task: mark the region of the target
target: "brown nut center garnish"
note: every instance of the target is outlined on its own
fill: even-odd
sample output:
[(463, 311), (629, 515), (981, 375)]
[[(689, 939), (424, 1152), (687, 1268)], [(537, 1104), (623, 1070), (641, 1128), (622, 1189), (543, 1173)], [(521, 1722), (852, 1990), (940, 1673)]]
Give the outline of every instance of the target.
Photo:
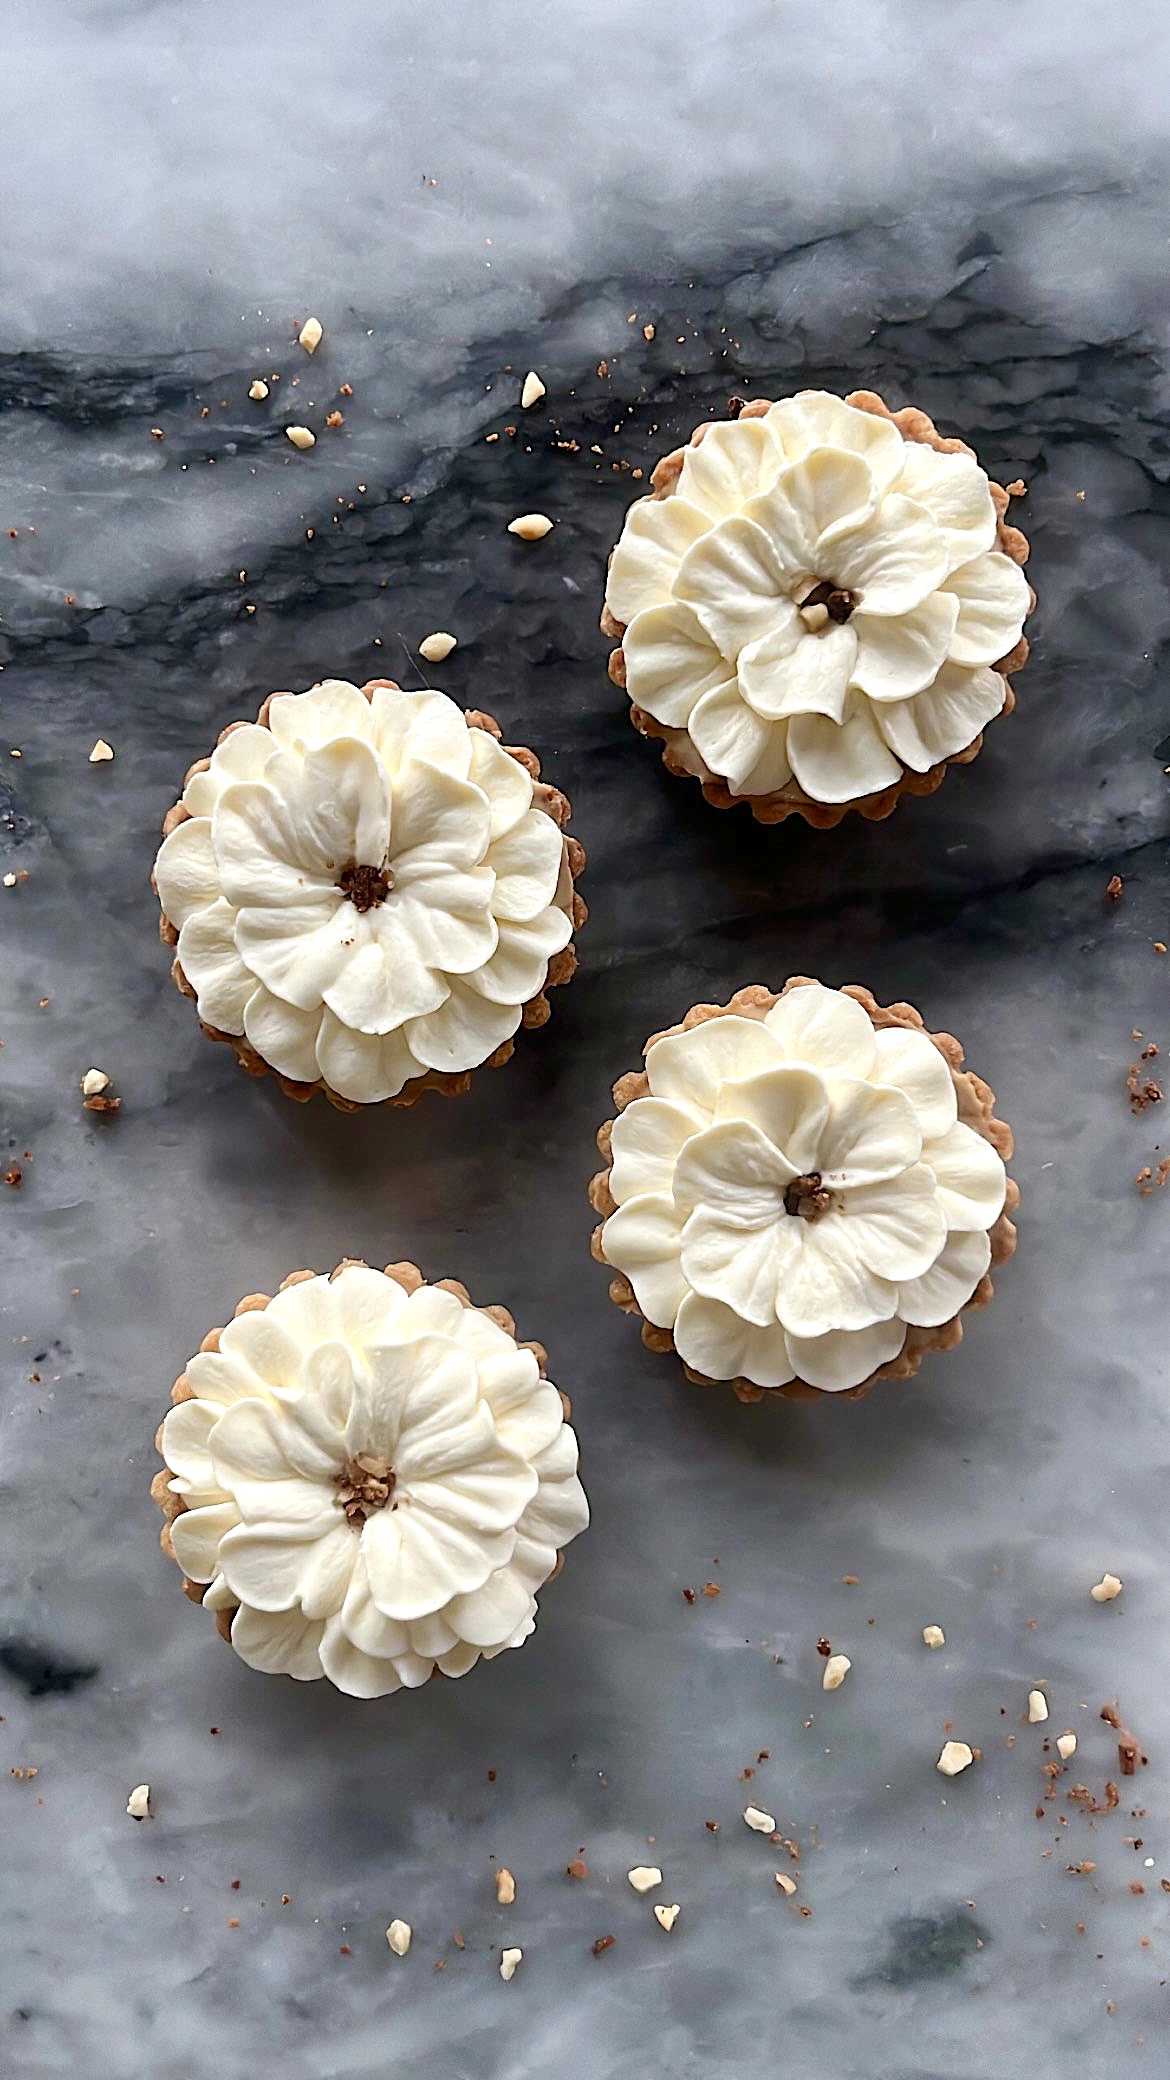
[(839, 625), (846, 623), (860, 602), (861, 595), (845, 587), (838, 586), (830, 579), (816, 580), (809, 592), (799, 600), (800, 611), (823, 606), (828, 620)]
[(832, 1205), (832, 1192), (822, 1184), (821, 1174), (814, 1172), (797, 1177), (787, 1187), (784, 1197), (784, 1205), (787, 1215), (799, 1217), (811, 1223), (820, 1218)]
[(390, 1503), (396, 1483), (395, 1473), (388, 1463), (372, 1454), (359, 1454), (350, 1460), (336, 1481), (338, 1503), (343, 1508), (348, 1524), (360, 1529), (368, 1517)]
[(384, 903), (394, 884), (392, 875), (387, 867), (351, 862), (343, 870), (337, 882), (338, 888), (361, 914)]

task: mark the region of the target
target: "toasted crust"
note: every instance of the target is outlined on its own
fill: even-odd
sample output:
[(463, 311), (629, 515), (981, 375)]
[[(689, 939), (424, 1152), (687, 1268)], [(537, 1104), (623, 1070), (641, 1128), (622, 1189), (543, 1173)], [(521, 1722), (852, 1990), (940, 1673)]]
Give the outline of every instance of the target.
[[(674, 775), (699, 779), (705, 800), (721, 810), (746, 805), (757, 822), (775, 824), (797, 814), (817, 830), (835, 827), (852, 810), (872, 822), (889, 817), (903, 793), (923, 797), (937, 791), (951, 766), (972, 763), (983, 745), (982, 731), (970, 744), (921, 774), (903, 768), (902, 778), (889, 788), (842, 803), (822, 803), (808, 796), (793, 777), (783, 788), (764, 795), (737, 794), (706, 765), (687, 730), (668, 727), (631, 702), (630, 720), (646, 738), (662, 740), (662, 762)], [(941, 452), (976, 455), (967, 442), (942, 436), (926, 413), (910, 406), (893, 413), (874, 391), (855, 391), (845, 399), (848, 404), (892, 421), (906, 440), (924, 443)], [(1022, 567), (1027, 561), (1030, 546), (1024, 534), (1005, 520), (1011, 494), (996, 482), (988, 480), (997, 515), (996, 547)], [(661, 459), (652, 473), (650, 498), (661, 499), (675, 492), (686, 451), (682, 446)], [(1010, 676), (1026, 663), (1030, 647), (1023, 635), (1018, 644), (992, 667), (1003, 679), (1004, 699), (1000, 716), (1011, 715), (1016, 702)], [(626, 664), (621, 643), (626, 627), (604, 606), (600, 624), (603, 633), (617, 641), (608, 665), (611, 681), (626, 690)], [(773, 400), (757, 399), (743, 406), (739, 418), (763, 417)], [(694, 430), (689, 445), (697, 447), (715, 421), (705, 421)], [(1036, 606), (1033, 590), (1030, 611)]]
[[(857, 1385), (835, 1394), (798, 1379), (778, 1388), (765, 1388), (742, 1377), (729, 1382), (712, 1380), (683, 1362), (685, 1376), (699, 1385), (731, 1387), (740, 1401), (755, 1403), (767, 1398), (858, 1400), (881, 1380), (907, 1380), (916, 1374), (928, 1350), (952, 1350), (963, 1338), (962, 1313), (987, 1305), (995, 1291), (989, 1270), (958, 1314), (934, 1329), (910, 1325), (901, 1352)], [(994, 1091), (974, 1072), (963, 1069), (963, 1048), (951, 1034), (927, 1033), (947, 1063), (955, 1087), (959, 1119), (983, 1136), (1006, 1163), (1014, 1151), (1012, 1128), (994, 1116)], [(791, 977), (778, 994), (756, 984), (740, 990), (724, 1005), (696, 1004), (679, 1024), (649, 1037), (645, 1052), (658, 1040), (728, 1014), (761, 1020), (788, 991), (814, 983), (817, 978)], [(604, 1222), (617, 1208), (611, 1189), (613, 1119), (599, 1128), (596, 1142), (606, 1162), (589, 1186), (590, 1203), (603, 1219), (590, 1238), (594, 1260), (605, 1264)], [(921, 1015), (908, 1002), (882, 1007), (867, 988), (848, 984), (843, 991), (862, 1006), (876, 1029), (898, 1026), (928, 1032)], [(993, 1268), (1006, 1262), (1016, 1251), (1016, 1230), (1010, 1217), (1018, 1208), (1020, 1193), (1013, 1179), (1008, 1178), (1003, 1212), (988, 1231)], [(645, 1070), (626, 1073), (612, 1088), (618, 1113), (651, 1090)], [(609, 1285), (610, 1299), (624, 1312), (642, 1316), (630, 1281), (618, 1271)], [(643, 1320), (642, 1341), (651, 1351), (675, 1352), (672, 1332)]]
[[(164, 1464), (153, 1477), (149, 1492), (165, 1518), (159, 1539), (163, 1552), (178, 1565), (171, 1536), (171, 1524), (188, 1507), (183, 1497), (171, 1490), (172, 1471)], [(428, 1282), (419, 1268), (405, 1260), (382, 1267), (385, 1273), (409, 1295)], [(499, 1304), (480, 1309), (510, 1336), (515, 1337), (516, 1322), (508, 1309)], [(432, 1281), (438, 1290), (449, 1292), (466, 1308), (474, 1305), (466, 1287), (454, 1278)], [(254, 1294), (241, 1298), (234, 1311), (235, 1317), (268, 1308), (272, 1295)], [(170, 1389), (173, 1407), (196, 1397), (184, 1371)], [(547, 1351), (538, 1341), (518, 1341), (518, 1347), (533, 1352), (542, 1379), (547, 1379)], [(208, 1585), (182, 1577), (182, 1593), (197, 1604), (201, 1604)], [(239, 1605), (215, 1613), (219, 1634), (230, 1643), (231, 1622)], [(317, 1276), (312, 1269), (301, 1269), (288, 1275), (277, 1290), (281, 1291)], [(218, 1351), (222, 1329), (214, 1328), (201, 1340), (200, 1352)], [(332, 1279), (351, 1264), (364, 1264), (364, 1260), (345, 1258), (328, 1274)], [(567, 1394), (559, 1390), (565, 1422), (571, 1419), (571, 1403)], [(557, 1579), (563, 1564), (563, 1553), (559, 1552), (548, 1582)], [(162, 1424), (155, 1433), (155, 1449), (162, 1453)]]
[[(500, 746), (529, 773), (534, 783), (533, 805), (549, 816), (563, 833), (563, 859), (557, 902), (571, 918), (575, 932), (588, 920), (588, 908), (574, 885), (586, 865), (585, 848), (565, 831), (571, 815), (571, 803), (561, 791), (540, 780), (540, 760), (527, 746)], [(211, 1040), (229, 1044), (244, 1072), (257, 1078), (272, 1073), (285, 1096), (305, 1104), (319, 1091), (339, 1111), (356, 1112), (366, 1108), (364, 1102), (345, 1098), (331, 1088), (323, 1077), (313, 1082), (297, 1082), (274, 1069), (243, 1035), (231, 1034), (199, 1019), (200, 1030)], [(522, 1007), (521, 1029), (535, 1029), (546, 1023), (551, 1013), (547, 990), (570, 981), (578, 964), (573, 940), (549, 961), (542, 989)], [(428, 1071), (408, 1081), (394, 1097), (377, 1102), (400, 1108), (412, 1107), (428, 1090), (452, 1097), (469, 1090), (474, 1069), (458, 1072)], [(476, 709), (465, 714), (466, 726), (482, 730), (500, 742), (503, 733), (492, 716)], [(180, 797), (166, 815), (162, 827), (164, 838), (191, 816)], [(514, 1054), (515, 1039), (509, 1038), (477, 1067), (498, 1068)], [(193, 1000), (197, 994), (184, 973), (176, 953), (171, 974), (179, 993)], [(178, 946), (179, 931), (160, 907), (160, 939), (172, 949)], [(388, 679), (369, 680), (359, 689), (368, 700), (380, 687), (398, 692), (398, 683)], [(183, 785), (210, 766), (210, 758), (202, 758), (189, 767)], [(273, 694), (265, 699), (256, 718), (260, 726), (266, 725)], [(246, 723), (229, 724), (219, 735), (217, 745)], [(152, 871), (151, 885), (157, 897), (157, 879)]]

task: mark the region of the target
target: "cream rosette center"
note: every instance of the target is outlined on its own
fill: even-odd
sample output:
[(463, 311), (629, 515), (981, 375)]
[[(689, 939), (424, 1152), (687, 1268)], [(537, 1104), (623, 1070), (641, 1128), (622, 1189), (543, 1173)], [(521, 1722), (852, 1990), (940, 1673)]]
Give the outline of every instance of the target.
[(632, 505), (610, 566), (605, 600), (624, 630), (625, 683), (631, 700), (664, 726), (686, 730), (709, 769), (742, 795), (773, 792), (794, 779), (810, 798), (828, 803), (856, 799), (891, 786), (907, 767), (920, 773), (967, 747), (1004, 704), (1004, 680), (991, 667), (1018, 643), (1031, 599), (1020, 567), (996, 548), (997, 518), (986, 475), (972, 457), (904, 439), (893, 424), (827, 393), (806, 392), (773, 405), (764, 417), (714, 423), (685, 453), (675, 492)]
[(230, 1625), (232, 1646), (251, 1667), (308, 1680), (323, 1676), (353, 1696), (375, 1696), (421, 1684), (437, 1668), (452, 1677), (522, 1641), (534, 1630), (537, 1591), (553, 1571), (559, 1549), (587, 1525), (589, 1511), (577, 1474), (577, 1446), (556, 1388), (541, 1378), (536, 1358), (482, 1311), (437, 1288), (424, 1286), (408, 1296), (385, 1274), (354, 1265), (286, 1288), (262, 1311), (241, 1314), (222, 1332), (219, 1350), (196, 1355), (185, 1372), (194, 1397), (168, 1412), (160, 1439), (173, 1487), (187, 1505), (170, 1525), (174, 1556), (213, 1610), (240, 1605)]
[(635, 1099), (613, 1124), (610, 1187), (618, 1208), (603, 1224), (604, 1258), (627, 1276), (646, 1320), (670, 1330), (682, 1359), (709, 1378), (777, 1387), (797, 1378), (831, 1392), (858, 1385), (900, 1352), (909, 1325), (937, 1326), (968, 1302), (991, 1261), (989, 1230), (1005, 1205), (1006, 1171), (997, 1152), (959, 1118), (949, 1065), (924, 1032), (895, 1027), (877, 1031), (857, 1000), (818, 984), (790, 989), (760, 1022), (729, 1014), (656, 1041), (645, 1057), (651, 1095)]
[(517, 1030), (525, 1003), (542, 989), (549, 961), (571, 938), (561, 831), (536, 805), (530, 774), (442, 693), (377, 689), (369, 700), (353, 685), (333, 681), (270, 701), (266, 722), (230, 732), (183, 793), (189, 816), (165, 839), (155, 864), (162, 909), (179, 931), (177, 956), (207, 1024), (246, 1039), (275, 1070), (299, 1082), (324, 1081), (342, 1097), (365, 1103), (392, 1097), (415, 1075), (476, 1067)]

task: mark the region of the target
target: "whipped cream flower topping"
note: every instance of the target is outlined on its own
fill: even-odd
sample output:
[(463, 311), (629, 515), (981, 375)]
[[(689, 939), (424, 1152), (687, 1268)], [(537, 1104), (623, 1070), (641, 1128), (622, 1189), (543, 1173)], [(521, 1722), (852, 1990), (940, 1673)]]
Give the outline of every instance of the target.
[(920, 773), (968, 747), (1005, 702), (1005, 680), (990, 667), (1014, 650), (1031, 600), (1020, 566), (995, 548), (998, 520), (986, 476), (973, 457), (904, 438), (894, 423), (823, 392), (808, 391), (773, 404), (764, 416), (712, 423), (685, 452), (674, 492), (632, 504), (610, 565), (605, 604), (621, 625), (627, 690), (631, 701), (662, 725), (686, 732), (708, 769), (739, 795), (770, 794), (794, 780), (813, 800), (837, 804), (878, 792), (900, 780), (904, 767)]
[(1006, 1180), (1001, 1157), (976, 1131), (958, 1120), (955, 1087), (945, 1059), (924, 1031), (893, 1027), (877, 1031), (856, 999), (818, 984), (793, 986), (761, 1020), (727, 1014), (656, 1040), (645, 1056), (650, 1095), (634, 1099), (613, 1125), (610, 1188), (617, 1207), (601, 1229), (604, 1259), (626, 1275), (645, 1319), (671, 1331), (679, 1356), (705, 1377), (777, 1388), (795, 1379), (828, 1391), (848, 1390), (900, 1353), (909, 1325), (940, 1326), (969, 1301), (991, 1261), (989, 1230), (1004, 1207)]
[(437, 1669), (453, 1677), (523, 1641), (534, 1631), (537, 1591), (555, 1569), (558, 1550), (586, 1526), (589, 1511), (577, 1474), (577, 1444), (557, 1389), (541, 1377), (536, 1357), (486, 1313), (440, 1288), (422, 1285), (409, 1294), (385, 1273), (350, 1263), (330, 1278), (310, 1277), (284, 1287), (262, 1310), (239, 1314), (185, 1369), (190, 1398), (170, 1410), (159, 1433), (172, 1491), (186, 1505), (168, 1527), (174, 1555), (189, 1580), (209, 1584), (202, 1601), (215, 1611), (232, 1611), (231, 1645), (251, 1667), (308, 1681), (325, 1676), (346, 1693), (367, 1698), (419, 1686)]
[(181, 802), (189, 813), (163, 841), (154, 870), (164, 915), (178, 930), (177, 958), (207, 1025), (247, 1041), (271, 1068), (296, 1082), (324, 1082), (341, 1097), (365, 1104), (390, 1098), (427, 1070), (460, 1072), (482, 1064), (518, 1028), (525, 1004), (543, 990), (549, 961), (572, 937), (571, 886), (562, 831), (537, 805), (530, 773), (442, 693), (379, 687), (369, 697), (347, 682), (325, 681), (303, 694), (272, 697), (262, 724), (240, 726), (221, 739), (207, 767), (189, 777)]

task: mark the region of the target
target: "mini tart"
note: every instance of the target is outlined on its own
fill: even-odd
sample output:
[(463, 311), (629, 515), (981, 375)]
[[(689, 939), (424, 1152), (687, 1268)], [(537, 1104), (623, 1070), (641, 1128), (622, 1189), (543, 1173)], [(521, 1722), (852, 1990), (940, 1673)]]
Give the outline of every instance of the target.
[(794, 977), (778, 995), (756, 985), (741, 990), (724, 1006), (702, 1005), (646, 1044), (646, 1071), (628, 1073), (613, 1088), (620, 1116), (597, 1133), (606, 1167), (591, 1181), (590, 1202), (603, 1219), (592, 1238), (593, 1256), (615, 1270), (609, 1296), (621, 1310), (643, 1316), (642, 1341), (655, 1352), (678, 1351), (688, 1378), (704, 1385), (728, 1382), (742, 1401), (836, 1393), (855, 1400), (880, 1380), (912, 1378), (928, 1350), (951, 1350), (962, 1338), (961, 1314), (992, 1299), (991, 1270), (1014, 1253), (1018, 1189), (1002, 1168), (1014, 1145), (1010, 1128), (994, 1116), (994, 1093), (963, 1064), (963, 1049), (951, 1035), (927, 1032), (919, 1012), (905, 1002), (883, 1007), (861, 986), (832, 991), (807, 977)]
[(1015, 707), (1009, 675), (1028, 659), (1022, 624), (1036, 601), (1021, 571), (1030, 545), (1006, 520), (1009, 492), (987, 478), (965, 442), (940, 436), (928, 415), (911, 407), (892, 413), (874, 392), (858, 391), (843, 399), (821, 391), (747, 403), (730, 420), (705, 422), (652, 472), (652, 493), (631, 505), (609, 567), (601, 631), (619, 642), (609, 661), (610, 678), (628, 693), (634, 727), (661, 742), (668, 770), (697, 778), (713, 807), (747, 806), (763, 824), (798, 815), (818, 829), (834, 827), (851, 808), (872, 821), (889, 816), (901, 794), (930, 795), (951, 766), (975, 759), (987, 721)]
[(342, 1111), (380, 1102), (410, 1106), (427, 1090), (466, 1092), (472, 1069), (509, 1060), (517, 1028), (541, 1026), (549, 1017), (548, 989), (571, 979), (577, 963), (571, 936), (588, 914), (573, 884), (586, 863), (583, 847), (566, 833), (571, 804), (542, 780), (534, 752), (501, 744), (498, 724), (485, 712), (464, 712), (438, 691), (405, 692), (389, 679), (362, 686), (327, 680), (303, 694), (271, 694), (253, 724), (233, 723), (187, 774), (183, 794), (167, 816), (151, 882), (162, 906), (161, 938), (175, 950), (172, 974), (181, 993), (195, 1000), (203, 1032), (230, 1045), (248, 1074), (274, 1073), (285, 1095), (303, 1102), (319, 1090)]
[(227, 1328), (211, 1331), (176, 1383), (156, 1443), (166, 1462), (150, 1489), (166, 1518), (161, 1546), (182, 1570), (184, 1594), (214, 1612), (218, 1630), (250, 1667), (304, 1681), (326, 1678), (347, 1694), (368, 1698), (418, 1686), (437, 1673), (457, 1677), (532, 1635), (538, 1590), (560, 1570), (561, 1550), (588, 1522), (567, 1398), (547, 1381), (543, 1347), (516, 1341), (513, 1319), (503, 1307), (476, 1308), (456, 1280), (429, 1285), (408, 1262), (377, 1271), (347, 1260), (327, 1278), (300, 1270), (276, 1294), (245, 1297)]

